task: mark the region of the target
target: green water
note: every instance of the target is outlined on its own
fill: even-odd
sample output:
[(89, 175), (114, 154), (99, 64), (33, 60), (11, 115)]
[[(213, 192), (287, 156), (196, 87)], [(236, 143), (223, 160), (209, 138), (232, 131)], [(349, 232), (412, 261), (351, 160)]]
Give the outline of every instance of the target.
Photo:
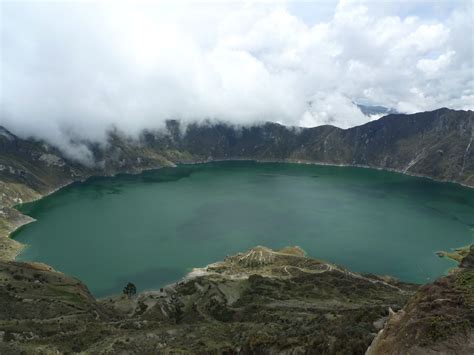
[(84, 281), (97, 297), (118, 293), (128, 281), (134, 282), (140, 290), (155, 289), (179, 279), (194, 267), (200, 267), (256, 245), (278, 248), (290, 245), (300, 245), (310, 256), (328, 260), (360, 272), (394, 275), (402, 280), (424, 283), (446, 272), (453, 264), (434, 255), (435, 251), (467, 245), (473, 241), (474, 213), (474, 190), (450, 184), (436, 183), (428, 180), (368, 169), (268, 163), (226, 162), (156, 170), (137, 175), (123, 175), (111, 178), (95, 178), (75, 184), (37, 202), (21, 206), (23, 212), (38, 220), (20, 229), (14, 237), (28, 246), (18, 259), (41, 261)]

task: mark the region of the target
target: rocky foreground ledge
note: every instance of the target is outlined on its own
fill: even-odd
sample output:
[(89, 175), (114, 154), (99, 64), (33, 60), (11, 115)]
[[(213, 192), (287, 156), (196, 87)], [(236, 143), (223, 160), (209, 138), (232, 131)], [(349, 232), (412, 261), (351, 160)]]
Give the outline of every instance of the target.
[(355, 273), (330, 263), (306, 257), (304, 251), (295, 246), (276, 251), (263, 247), (256, 247), (246, 252), (235, 255), (201, 269), (195, 269), (184, 279), (159, 291), (145, 292), (132, 299), (120, 295), (97, 301), (81, 282), (40, 263), (0, 262), (0, 354), (54, 354), (71, 352), (125, 354), (168, 353), (280, 353), (284, 354), (307, 353), (342, 354), (466, 354), (474, 352), (474, 246), (453, 273), (421, 288), (389, 278)]
[(449, 276), (439, 278), (433, 283), (422, 286), (402, 310), (390, 317), (384, 328), (380, 332), (367, 352), (367, 355), (388, 354), (474, 354), (474, 244), (467, 248), (468, 252), (460, 261), (459, 268), (453, 270)]
[(182, 280), (159, 291), (145, 292), (131, 299), (121, 295), (96, 301), (82, 282), (37, 263), (0, 262), (0, 354), (52, 354), (73, 352), (122, 354), (175, 353), (284, 353), (364, 354), (370, 346), (369, 354), (415, 354), (436, 353), (465, 354), (474, 352), (474, 293), (473, 248), (459, 269), (451, 275), (421, 288), (389, 278), (355, 273), (330, 263), (306, 257), (299, 247), (291, 247), (276, 251), (263, 247), (257, 247), (227, 258), (223, 261), (193, 271)]
[(45, 354), (76, 352), (95, 353), (133, 353), (140, 354), (164, 352), (220, 353), (224, 352), (235, 353), (252, 351), (270, 353), (320, 353), (363, 354), (389, 315), (389, 309), (399, 310), (416, 290), (416, 286), (390, 279), (354, 273), (332, 264), (306, 257), (301, 249), (294, 247), (276, 251), (263, 247), (257, 247), (201, 269), (196, 269), (180, 282), (155, 292), (145, 292), (132, 299), (122, 296), (112, 297), (98, 301), (93, 298), (83, 283), (38, 263), (0, 262), (0, 354), (38, 353)]

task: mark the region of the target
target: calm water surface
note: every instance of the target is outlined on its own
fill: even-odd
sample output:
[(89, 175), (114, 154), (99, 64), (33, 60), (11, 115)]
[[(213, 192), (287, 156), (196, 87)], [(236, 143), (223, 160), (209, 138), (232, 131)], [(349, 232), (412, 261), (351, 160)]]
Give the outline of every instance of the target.
[(360, 272), (394, 275), (402, 280), (424, 283), (446, 272), (453, 264), (434, 255), (435, 251), (467, 245), (473, 241), (474, 215), (474, 190), (388, 172), (365, 169), (269, 163), (225, 162), (156, 170), (133, 176), (123, 175), (112, 178), (95, 178), (75, 184), (37, 202), (21, 206), (21, 211), (35, 218), (36, 222), (21, 228), (13, 237), (28, 246), (18, 259), (41, 261), (84, 281), (97, 297), (118, 293), (128, 281), (134, 282), (140, 290), (157, 288), (177, 280), (194, 267), (204, 266), (232, 254), (257, 245), (279, 248), (289, 245), (300, 245), (310, 256), (328, 260)]

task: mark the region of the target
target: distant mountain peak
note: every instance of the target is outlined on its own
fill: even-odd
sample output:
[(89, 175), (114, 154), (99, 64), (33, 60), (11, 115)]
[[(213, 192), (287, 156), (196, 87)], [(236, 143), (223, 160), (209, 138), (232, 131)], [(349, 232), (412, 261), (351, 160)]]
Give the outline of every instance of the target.
[(394, 114), (401, 113), (396, 110), (396, 109), (392, 108), (388, 108), (383, 106), (377, 105), (368, 105), (358, 104), (356, 103), (357, 106), (362, 113), (367, 116), (378, 115), (383, 115)]

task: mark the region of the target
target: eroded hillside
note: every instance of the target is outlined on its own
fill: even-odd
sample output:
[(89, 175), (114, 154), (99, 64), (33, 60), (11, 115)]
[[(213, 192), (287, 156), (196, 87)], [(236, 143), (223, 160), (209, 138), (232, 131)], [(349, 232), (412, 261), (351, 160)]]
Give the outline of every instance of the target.
[(305, 257), (301, 248), (289, 248), (277, 251), (263, 247), (257, 247), (201, 269), (196, 269), (183, 280), (160, 291), (142, 293), (133, 299), (121, 296), (96, 301), (82, 283), (42, 265), (13, 262), (0, 264), (0, 278), (3, 286), (0, 291), (0, 328), (3, 340), (0, 344), (0, 353), (5, 354), (55, 352), (118, 353), (122, 352), (138, 354), (177, 351), (197, 353), (247, 352), (251, 351), (293, 353), (297, 352), (342, 353), (363, 354), (389, 314), (389, 309), (399, 310), (416, 289), (414, 285), (401, 283), (391, 279), (354, 273), (326, 262)]

